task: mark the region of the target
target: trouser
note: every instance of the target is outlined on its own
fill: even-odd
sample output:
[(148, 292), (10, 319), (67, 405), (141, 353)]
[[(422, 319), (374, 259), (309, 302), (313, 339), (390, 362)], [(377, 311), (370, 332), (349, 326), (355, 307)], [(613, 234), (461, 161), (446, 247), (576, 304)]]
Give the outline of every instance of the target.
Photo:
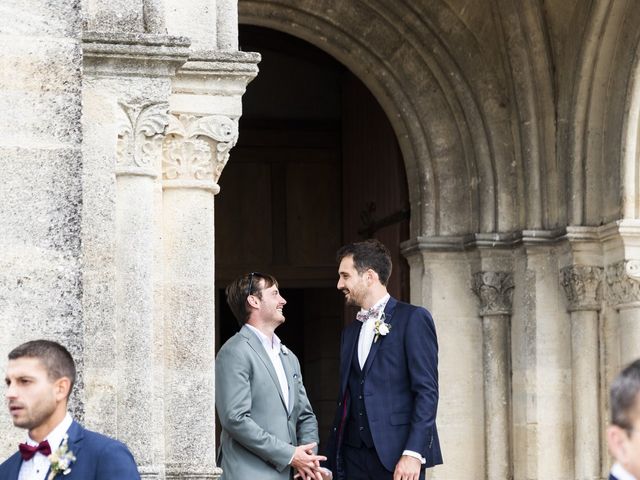
[[(377, 454), (375, 447), (369, 448), (363, 444), (359, 447), (355, 447), (345, 444), (343, 452), (344, 465), (346, 473), (347, 480), (393, 480), (393, 472), (388, 471), (380, 461)], [(424, 467), (421, 471), (419, 479), (424, 480), (425, 476), (425, 471)]]

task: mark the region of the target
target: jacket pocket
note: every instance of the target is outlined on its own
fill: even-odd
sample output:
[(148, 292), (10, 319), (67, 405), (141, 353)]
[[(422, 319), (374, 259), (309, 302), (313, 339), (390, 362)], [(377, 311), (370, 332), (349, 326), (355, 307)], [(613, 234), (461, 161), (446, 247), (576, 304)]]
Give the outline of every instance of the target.
[(411, 416), (411, 412), (403, 412), (399, 413), (392, 413), (390, 416), (390, 421), (391, 425), (400, 425), (409, 424), (410, 422)]

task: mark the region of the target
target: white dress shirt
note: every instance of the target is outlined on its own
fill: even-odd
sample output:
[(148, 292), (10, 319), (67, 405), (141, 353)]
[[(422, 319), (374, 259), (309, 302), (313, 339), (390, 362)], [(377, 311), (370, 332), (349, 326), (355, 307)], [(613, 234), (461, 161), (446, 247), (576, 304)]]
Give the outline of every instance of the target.
[[(18, 480), (45, 480), (48, 471), (50, 466), (50, 462), (48, 457), (39, 452), (37, 452), (30, 460), (22, 462), (18, 477)], [(60, 446), (65, 435), (71, 426), (73, 421), (68, 411), (63, 420), (49, 434), (45, 439), (48, 441), (52, 452), (55, 452)], [(25, 443), (34, 446), (40, 444), (28, 437)]]
[(269, 338), (256, 328), (248, 324), (246, 324), (258, 337), (266, 351), (276, 372), (287, 411), (290, 411), (289, 400), (289, 394), (288, 383), (280, 355), (281, 349), (281, 342), (278, 336), (274, 333), (271, 339)]
[(622, 467), (619, 463), (615, 463), (612, 468), (610, 472), (613, 476), (619, 480), (637, 480), (635, 477)]
[[(379, 309), (379, 312), (377, 316), (372, 316), (365, 321), (364, 321), (360, 331), (358, 343), (358, 359), (361, 370), (363, 368), (372, 346), (375, 335), (375, 322), (379, 320), (383, 314), (384, 308), (391, 295), (387, 294), (377, 302), (374, 305), (370, 310), (374, 310)], [(361, 312), (366, 312), (366, 309), (361, 309)]]
[[(375, 335), (375, 322), (379, 320), (383, 315), (385, 306), (390, 298), (390, 294), (387, 294), (377, 302), (376, 302), (370, 310), (375, 310), (379, 309), (378, 315), (372, 316), (363, 322), (358, 341), (358, 358), (359, 364), (362, 369), (370, 352)], [(413, 457), (419, 460), (422, 464), (426, 464), (426, 460), (420, 453), (409, 450), (406, 450), (401, 454)], [(361, 309), (361, 312), (365, 312), (365, 309)]]

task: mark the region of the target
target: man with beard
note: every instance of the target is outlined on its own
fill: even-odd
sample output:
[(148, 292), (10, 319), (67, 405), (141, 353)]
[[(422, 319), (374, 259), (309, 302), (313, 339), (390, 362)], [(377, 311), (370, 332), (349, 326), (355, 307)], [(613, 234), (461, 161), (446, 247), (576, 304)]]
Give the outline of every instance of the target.
[(10, 352), (6, 375), (6, 397), (10, 414), (15, 426), (29, 430), (26, 443), (20, 444), (18, 451), (0, 466), (0, 480), (42, 480), (62, 477), (66, 480), (139, 480), (140, 478), (134, 459), (125, 445), (113, 439), (85, 429), (72, 419), (67, 410), (67, 404), (76, 376), (75, 364), (69, 352), (57, 343), (45, 340), (34, 340), (21, 345)]
[(438, 398), (438, 349), (435, 328), (430, 314), (424, 308), (404, 303), (390, 297), (386, 287), (392, 268), (389, 250), (377, 239), (345, 245), (338, 251), (339, 277), (337, 287), (345, 296), (347, 304), (361, 307), (356, 320), (347, 326), (342, 334), (341, 345), (339, 400), (327, 452), (326, 466), (332, 471), (336, 480), (413, 480), (424, 479), (426, 468), (443, 463), (435, 421)]

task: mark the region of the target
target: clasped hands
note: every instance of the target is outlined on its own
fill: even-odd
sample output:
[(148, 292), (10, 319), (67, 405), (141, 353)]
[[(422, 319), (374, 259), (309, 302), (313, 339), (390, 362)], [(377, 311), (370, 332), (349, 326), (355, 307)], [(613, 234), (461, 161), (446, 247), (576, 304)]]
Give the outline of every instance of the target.
[(314, 450), (318, 444), (314, 442), (309, 444), (297, 446), (292, 460), (291, 465), (296, 471), (293, 479), (310, 480), (332, 480), (332, 475), (330, 471), (320, 466), (320, 461), (325, 461), (327, 457), (314, 454)]

